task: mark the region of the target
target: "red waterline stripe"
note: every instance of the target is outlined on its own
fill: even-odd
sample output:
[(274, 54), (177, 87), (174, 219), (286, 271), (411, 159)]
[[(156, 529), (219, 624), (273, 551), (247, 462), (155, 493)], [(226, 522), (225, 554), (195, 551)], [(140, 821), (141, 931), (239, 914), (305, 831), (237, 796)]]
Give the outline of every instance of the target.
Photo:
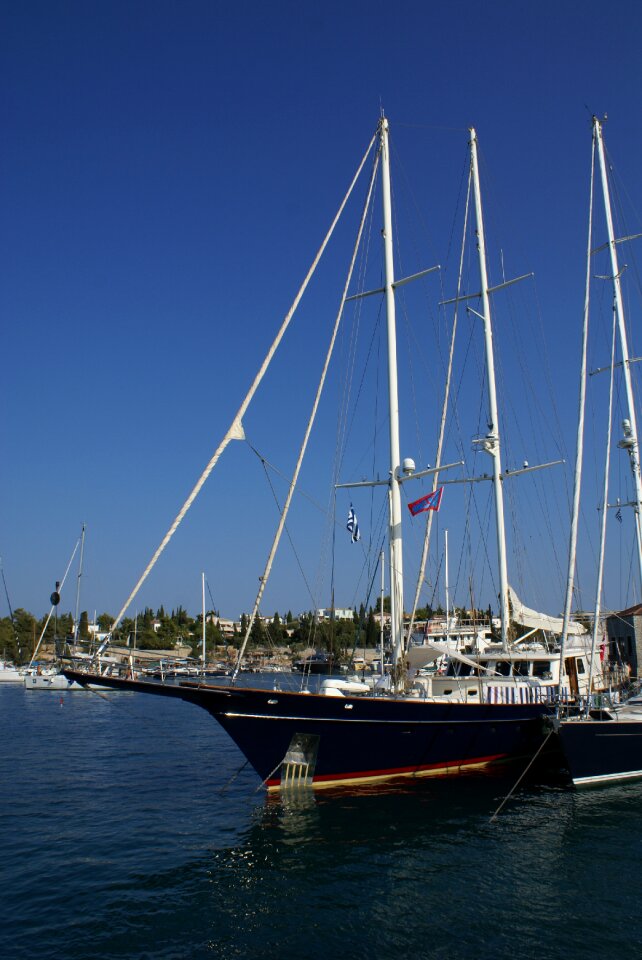
[[(508, 754), (497, 754), (464, 760), (422, 765), (414, 765), (403, 767), (361, 771), (343, 774), (329, 774), (317, 776), (313, 776), (313, 783), (320, 783), (328, 781), (336, 782), (362, 778), (391, 776), (418, 773), (429, 770), (447, 769), (489, 763), (506, 758)], [(268, 788), (280, 785), (281, 780), (273, 778), (265, 782)]]

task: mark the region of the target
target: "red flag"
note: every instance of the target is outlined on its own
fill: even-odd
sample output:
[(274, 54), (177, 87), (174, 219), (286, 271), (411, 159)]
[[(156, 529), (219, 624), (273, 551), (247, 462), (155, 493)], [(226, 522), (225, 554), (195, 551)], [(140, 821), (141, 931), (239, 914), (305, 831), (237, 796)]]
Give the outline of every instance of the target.
[(417, 500), (408, 504), (408, 508), (413, 516), (425, 511), (430, 510), (438, 511), (440, 507), (444, 487), (442, 486), (436, 490)]

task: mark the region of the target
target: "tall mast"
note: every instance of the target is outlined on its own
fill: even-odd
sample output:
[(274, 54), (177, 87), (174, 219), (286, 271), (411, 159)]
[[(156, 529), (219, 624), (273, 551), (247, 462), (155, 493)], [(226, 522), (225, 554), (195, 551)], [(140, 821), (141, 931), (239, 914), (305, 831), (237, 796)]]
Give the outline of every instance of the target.
[(205, 675), (206, 661), (206, 619), (205, 596), (205, 575), (202, 571), (202, 671)]
[(380, 558), (381, 566), (380, 623), (380, 674), (383, 678), (384, 672), (384, 663), (385, 659), (384, 654), (384, 606), (385, 584), (385, 571), (384, 567), (385, 557), (384, 550), (382, 549)]
[(384, 116), (380, 124), (382, 169), (383, 229), (385, 264), (385, 293), (387, 318), (389, 410), (390, 456), (389, 539), (391, 604), (391, 633), (394, 663), (398, 663), (403, 651), (403, 570), (401, 516), (401, 502), (399, 482), (400, 467), (399, 416), (394, 283), (393, 245), (388, 132), (388, 121)]
[(449, 639), (450, 617), (449, 588), (449, 575), (448, 552), (448, 530), (444, 530), (444, 555), (445, 577), (445, 592), (446, 614), (446, 642), (447, 644)]
[(593, 225), (594, 186), (595, 164), (595, 138), (593, 138), (591, 164), (587, 253), (580, 376), (579, 407), (574, 478), (574, 487), (569, 548), (569, 559), (562, 633), (560, 644), (560, 663), (558, 693), (559, 708), (561, 710), (563, 674), (565, 658), (565, 650), (568, 636), (574, 587), (582, 478), (586, 397), (587, 361), (591, 277), (591, 253)]
[[(610, 458), (612, 435), (613, 403), (615, 364), (616, 352), (615, 348), (616, 338), (617, 311), (614, 303), (613, 312), (614, 312), (612, 334), (611, 359), (608, 416), (606, 451), (604, 470), (602, 510), (600, 521), (600, 543), (593, 624), (591, 652), (588, 685), (588, 692), (590, 696), (593, 674), (593, 666), (600, 624), (601, 602), (603, 583), (607, 511), (609, 484)], [(560, 662), (560, 674), (564, 663)]]
[(640, 581), (642, 585), (642, 519), (641, 515), (642, 489), (638, 440), (633, 392), (631, 378), (628, 345), (621, 290), (620, 274), (617, 255), (617, 241), (614, 234), (608, 179), (606, 166), (601, 122), (594, 116), (593, 121), (594, 134), (599, 159), (609, 246), (614, 298), (628, 410), (628, 419), (623, 422), (624, 437), (619, 445), (628, 451), (635, 489), (634, 512), (637, 538)]
[(488, 286), (484, 231), (478, 168), (476, 131), (471, 127), (471, 164), (476, 215), (476, 225), (481, 286), (482, 311), (481, 318), (484, 325), (485, 345), (489, 400), (489, 419), (488, 432), (481, 442), (483, 449), (491, 455), (493, 463), (493, 478), (500, 588), (500, 605), (502, 646), (507, 649), (509, 616), (507, 563), (506, 554), (506, 541), (503, 496), (501, 456), (492, 331)]
[(77, 585), (74, 623), (73, 640), (74, 648), (78, 641), (79, 625), (79, 613), (80, 597), (81, 581), (83, 570), (84, 547), (86, 526), (83, 522), (81, 531), (79, 567), (77, 578)]

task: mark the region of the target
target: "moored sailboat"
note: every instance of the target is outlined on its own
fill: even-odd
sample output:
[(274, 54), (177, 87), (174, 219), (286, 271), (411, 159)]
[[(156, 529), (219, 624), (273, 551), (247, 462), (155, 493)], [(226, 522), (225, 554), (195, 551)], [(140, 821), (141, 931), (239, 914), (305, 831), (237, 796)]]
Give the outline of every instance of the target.
[[(501, 645), (489, 624), (485, 628), (480, 625), (449, 628), (447, 636), (424, 635), (423, 642), (418, 643), (415, 638), (406, 655), (409, 666), (417, 671), (414, 681), (427, 695), (459, 700), (474, 699), (491, 702), (562, 701), (570, 704), (595, 692), (606, 692), (622, 685), (628, 677), (622, 665), (604, 659), (604, 651), (593, 648), (587, 629), (576, 621), (569, 622), (563, 656), (560, 640), (563, 629), (563, 619), (542, 614), (524, 607), (513, 589), (509, 588), (511, 623), (522, 632), (507, 646)], [(432, 660), (439, 663), (439, 669), (427, 671), (421, 668)]]
[(2, 658), (0, 661), (0, 683), (7, 682), (15, 682), (20, 683), (23, 679), (23, 674), (20, 668), (13, 662)]
[[(613, 316), (611, 353), (609, 402), (606, 453), (601, 507), (600, 542), (593, 627), (593, 649), (596, 647), (601, 614), (601, 599), (605, 561), (606, 519), (608, 510), (610, 450), (613, 413), (614, 377), (616, 366), (622, 368), (628, 415), (623, 422), (624, 437), (618, 445), (628, 453), (633, 483), (633, 497), (627, 505), (633, 508), (637, 548), (638, 568), (642, 584), (642, 483), (635, 406), (632, 383), (629, 352), (621, 288), (621, 270), (618, 263), (617, 246), (624, 238), (615, 238), (602, 125), (602, 121), (593, 116), (593, 143), (591, 189), (583, 351), (576, 477), (576, 496), (578, 500), (581, 477), (586, 371), (586, 351), (590, 271), (592, 257), (596, 250), (592, 249), (593, 176), (597, 157), (601, 179), (611, 276), (601, 278), (613, 282)], [(570, 717), (560, 708), (553, 726), (557, 733), (565, 762), (573, 782), (577, 786), (642, 777), (642, 700), (638, 693), (619, 703), (619, 695), (610, 701), (602, 697), (595, 698), (590, 690), (583, 710)], [(572, 530), (569, 570), (569, 596), (572, 589), (575, 553), (574, 532)], [(616, 344), (619, 340), (621, 361), (616, 363)], [(619, 501), (617, 507), (621, 519)]]
[[(177, 697), (206, 709), (229, 734), (269, 789), (301, 783), (316, 786), (374, 781), (399, 776), (409, 777), (470, 772), (497, 763), (532, 758), (546, 738), (543, 720), (551, 708), (538, 697), (520, 702), (456, 699), (431, 694), (407, 682), (406, 658), (407, 646), (404, 629), (401, 485), (438, 471), (416, 470), (413, 462), (400, 457), (395, 314), (395, 290), (416, 275), (399, 281), (394, 277), (389, 160), (388, 121), (382, 117), (376, 133), (377, 153), (382, 169), (383, 227), (385, 282), (380, 291), (385, 300), (387, 319), (390, 464), (388, 480), (369, 483), (388, 487), (389, 566), (391, 582), (391, 643), (394, 663), (385, 683), (358, 691), (348, 685), (328, 685), (323, 693), (277, 691), (241, 685), (237, 680), (241, 660), (269, 573), (297, 478), (300, 460), (294, 475), (275, 541), (269, 556), (231, 685), (221, 686), (187, 680), (173, 686), (105, 676), (104, 685), (137, 690), (154, 695)], [(474, 187), (481, 280), (481, 318), (484, 322), (490, 401), (489, 432), (480, 443), (493, 460), (492, 482), (495, 489), (498, 551), (500, 571), (501, 648), (508, 650), (509, 600), (502, 499), (503, 473), (501, 464), (497, 407), (494, 386), (493, 350), (480, 195), (477, 168), (477, 138), (471, 130), (471, 176)], [(225, 438), (115, 622), (114, 628), (165, 546), (227, 443), (243, 436), (242, 417), (254, 389), (254, 384)], [(90, 680), (92, 675), (86, 671), (66, 670), (67, 676), (82, 683)], [(312, 417), (300, 454), (302, 459), (312, 423)], [(344, 291), (340, 314), (347, 297)]]
[[(65, 583), (77, 551), (80, 550), (76, 592), (76, 604), (73, 625), (73, 636), (65, 640), (65, 646), (70, 647), (72, 656), (80, 661), (86, 657), (78, 651), (79, 609), (81, 579), (83, 575), (83, 561), (86, 526), (83, 522), (80, 536), (75, 545), (62, 580), (56, 582), (55, 588), (50, 597), (51, 606), (29, 664), (21, 672), (21, 679), (27, 691), (54, 691), (58, 692), (83, 691), (89, 687), (93, 688), (100, 685), (97, 678), (91, 683), (80, 684), (66, 675), (62, 668), (64, 663), (69, 661), (60, 655), (57, 661), (38, 663), (37, 657), (52, 617), (57, 623), (57, 610)], [(104, 660), (97, 667), (99, 673), (112, 669), (113, 664)], [(56, 635), (56, 627), (54, 627), (54, 654), (59, 655), (58, 647), (61, 642)]]

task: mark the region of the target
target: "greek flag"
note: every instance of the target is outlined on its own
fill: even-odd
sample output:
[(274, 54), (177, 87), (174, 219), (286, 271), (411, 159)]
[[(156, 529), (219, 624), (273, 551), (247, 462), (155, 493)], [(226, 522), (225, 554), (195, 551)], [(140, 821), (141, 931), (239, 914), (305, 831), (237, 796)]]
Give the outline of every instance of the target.
[(622, 523), (623, 521), (622, 513), (620, 508), (619, 507), (615, 515), (615, 516), (618, 521), (618, 522)]
[(351, 541), (354, 543), (360, 540), (360, 534), (359, 527), (356, 515), (352, 505), (351, 504), (348, 514), (347, 530), (351, 535)]

